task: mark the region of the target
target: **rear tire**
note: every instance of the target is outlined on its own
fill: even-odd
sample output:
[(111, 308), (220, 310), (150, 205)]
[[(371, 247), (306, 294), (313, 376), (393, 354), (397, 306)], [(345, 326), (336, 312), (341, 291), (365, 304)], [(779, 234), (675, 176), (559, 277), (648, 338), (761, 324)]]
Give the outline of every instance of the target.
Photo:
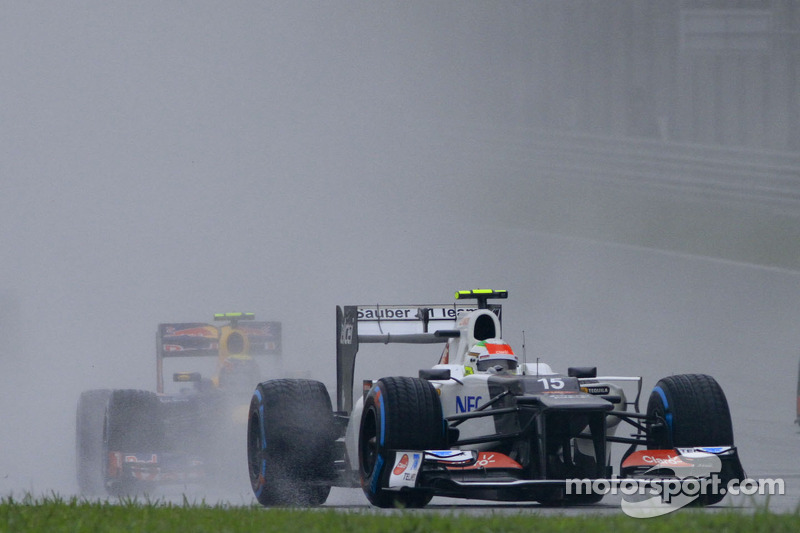
[(85, 496), (98, 496), (105, 493), (103, 470), (104, 451), (103, 442), (103, 430), (106, 409), (112, 390), (104, 389), (84, 391), (80, 396), (77, 404), (76, 421), (76, 458), (77, 480), (80, 493)]
[(261, 383), (256, 387), (251, 401), (248, 418), (247, 441), (248, 466), (251, 486), (258, 501), (265, 506), (317, 506), (323, 504), (328, 496), (333, 482), (334, 449), (336, 436), (330, 399), (325, 385), (316, 381), (300, 379), (278, 379)]
[(423, 507), (430, 502), (433, 493), (422, 491), (406, 491), (402, 492), (385, 490), (392, 465), (388, 450), (407, 450), (448, 449), (441, 403), (434, 387), (426, 380), (407, 377), (387, 377), (379, 380), (372, 388), (365, 400), (359, 431), (359, 468), (362, 488), (370, 503), (381, 508), (401, 507), (414, 508)]
[[(658, 381), (649, 398), (647, 409), (648, 419), (656, 421), (656, 425), (651, 427), (648, 437), (648, 449), (688, 448), (710, 446), (734, 446), (733, 431), (729, 407), (723, 390), (713, 377), (703, 374), (686, 374), (665, 377)], [(697, 504), (708, 505), (717, 503), (724, 498), (724, 494), (706, 494), (696, 500)], [(735, 473), (726, 472), (724, 467), (720, 474), (724, 483)]]

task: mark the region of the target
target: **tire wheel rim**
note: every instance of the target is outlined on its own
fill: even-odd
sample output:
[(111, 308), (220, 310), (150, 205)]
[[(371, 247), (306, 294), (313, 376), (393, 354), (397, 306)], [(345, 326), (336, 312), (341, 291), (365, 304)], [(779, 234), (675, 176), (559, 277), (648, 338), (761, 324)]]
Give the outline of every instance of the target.
[(256, 412), (251, 415), (248, 427), (248, 461), (250, 477), (251, 481), (257, 481), (261, 473), (264, 456), (264, 452), (265, 444), (261, 437), (261, 424)]
[(362, 472), (365, 478), (371, 477), (379, 452), (377, 429), (377, 415), (374, 409), (370, 408), (366, 418), (364, 426), (361, 431), (362, 436), (361, 447), (361, 456)]
[(666, 414), (663, 405), (660, 404), (654, 408), (651, 415), (654, 420), (660, 426), (653, 427), (651, 430), (651, 444), (652, 448), (659, 449), (669, 446), (669, 432), (666, 419)]

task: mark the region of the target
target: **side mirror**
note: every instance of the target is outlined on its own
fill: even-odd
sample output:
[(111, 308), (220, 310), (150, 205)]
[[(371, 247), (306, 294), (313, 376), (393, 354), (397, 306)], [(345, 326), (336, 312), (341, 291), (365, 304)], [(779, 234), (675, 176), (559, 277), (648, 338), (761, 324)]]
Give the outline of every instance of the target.
[(578, 378), (597, 378), (597, 367), (568, 367), (568, 376)]
[(419, 369), (419, 378), (427, 380), (446, 380), (450, 379), (451, 375), (450, 368), (445, 368), (443, 369)]

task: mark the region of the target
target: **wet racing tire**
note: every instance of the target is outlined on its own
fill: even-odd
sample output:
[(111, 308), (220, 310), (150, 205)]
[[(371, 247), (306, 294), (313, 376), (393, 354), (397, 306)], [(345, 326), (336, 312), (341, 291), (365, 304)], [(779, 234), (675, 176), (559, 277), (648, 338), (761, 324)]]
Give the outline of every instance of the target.
[(659, 425), (651, 430), (648, 440), (648, 449), (666, 449), (680, 447), (711, 446), (733, 446), (733, 433), (730, 412), (724, 392), (713, 377), (703, 374), (686, 374), (665, 377), (658, 381), (650, 396), (647, 407), (648, 419), (659, 421)]
[(106, 409), (103, 441), (104, 445), (104, 455), (103, 468), (105, 489), (110, 495), (119, 497), (147, 491), (153, 488), (154, 484), (149, 478), (153, 473), (147, 473), (137, 476), (128, 471), (125, 463), (111, 461), (111, 454), (117, 454), (121, 457), (133, 455), (143, 457), (158, 457), (164, 448), (165, 434), (161, 406), (161, 402), (155, 393), (148, 391), (123, 389), (112, 391)]
[(278, 379), (260, 383), (253, 392), (248, 415), (247, 442), (248, 466), (251, 486), (258, 501), (265, 506), (317, 506), (323, 504), (328, 496), (334, 479), (334, 451), (336, 436), (330, 399), (325, 385), (317, 381), (301, 379)]
[(381, 508), (399, 507), (416, 508), (425, 506), (432, 499), (432, 493), (417, 489), (402, 491), (391, 491), (386, 489), (393, 464), (391, 450), (431, 450), (448, 448), (440, 399), (434, 387), (426, 380), (407, 377), (389, 377), (378, 380), (365, 399), (360, 426), (358, 448), (361, 486), (370, 503)]
[(84, 391), (80, 396), (77, 404), (76, 421), (76, 458), (77, 480), (80, 493), (85, 496), (97, 496), (105, 494), (103, 471), (104, 449), (103, 445), (104, 421), (107, 404), (112, 390), (104, 389)]
[[(732, 446), (734, 442), (730, 410), (723, 390), (713, 377), (703, 374), (685, 374), (665, 377), (658, 381), (650, 396), (647, 407), (648, 420), (657, 422), (650, 428), (648, 439), (648, 449), (664, 449), (712, 446)], [(705, 505), (713, 504), (722, 500), (724, 495), (708, 494), (698, 499), (697, 503)], [(721, 477), (729, 479), (731, 474), (723, 471)]]

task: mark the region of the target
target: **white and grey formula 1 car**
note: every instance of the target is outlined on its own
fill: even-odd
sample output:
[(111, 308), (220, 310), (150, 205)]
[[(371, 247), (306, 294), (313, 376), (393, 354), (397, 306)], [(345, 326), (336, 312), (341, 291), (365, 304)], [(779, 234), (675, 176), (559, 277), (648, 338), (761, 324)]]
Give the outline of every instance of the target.
[[(521, 362), (501, 337), (501, 306), (487, 301), (507, 297), (507, 291), (458, 291), (456, 299), (477, 299), (477, 305), (337, 306), (337, 408), (334, 412), (325, 386), (317, 381), (280, 379), (260, 383), (254, 392), (249, 410), (247, 448), (251, 484), (258, 501), (264, 505), (319, 505), (325, 501), (332, 486), (361, 487), (371, 503), (380, 507), (421, 507), (437, 496), (510, 501), (536, 501), (548, 504), (598, 502), (604, 494), (574, 494), (567, 490), (567, 479), (595, 480), (612, 478), (610, 443), (627, 445), (617, 475), (655, 481), (675, 476), (670, 467), (692, 461), (691, 457), (713, 457), (720, 466), (718, 477), (724, 482), (745, 477), (733, 441), (731, 418), (725, 395), (713, 377), (700, 374), (674, 375), (658, 380), (643, 414), (638, 407), (642, 379), (638, 377), (598, 377), (595, 367), (570, 368), (566, 374), (554, 372), (548, 364)], [(396, 376), (364, 381), (363, 392), (353, 403), (355, 358), (360, 346), (367, 343), (446, 343), (437, 365), (419, 372), (418, 377)], [(717, 503), (723, 496), (707, 495), (699, 503)], [(635, 399), (629, 400), (624, 388), (635, 389)]]

